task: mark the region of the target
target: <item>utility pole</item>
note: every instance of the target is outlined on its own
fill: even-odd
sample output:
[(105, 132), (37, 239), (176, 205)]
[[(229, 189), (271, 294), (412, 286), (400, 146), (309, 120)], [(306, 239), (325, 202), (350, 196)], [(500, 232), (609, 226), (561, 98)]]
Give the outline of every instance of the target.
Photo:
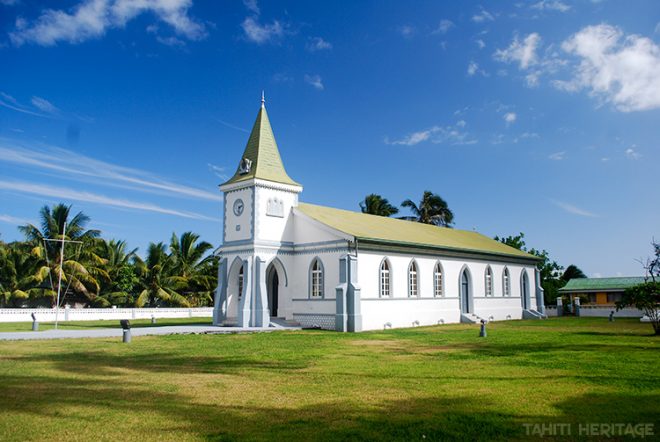
[[(43, 239), (46, 241), (61, 242), (60, 255), (60, 264), (58, 280), (58, 284), (56, 305), (55, 328), (57, 331), (58, 326), (60, 303), (60, 299), (62, 278), (64, 258), (64, 247), (65, 243), (83, 243), (80, 241), (70, 241), (66, 240), (66, 221), (63, 225), (62, 238), (60, 239)], [(46, 257), (48, 252), (46, 249)]]

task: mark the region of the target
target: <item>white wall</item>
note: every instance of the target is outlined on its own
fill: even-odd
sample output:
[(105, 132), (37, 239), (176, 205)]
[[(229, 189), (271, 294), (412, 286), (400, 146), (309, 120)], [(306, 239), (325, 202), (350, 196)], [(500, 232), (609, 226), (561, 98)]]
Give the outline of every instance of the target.
[[(252, 208), (253, 188), (245, 188), (240, 190), (230, 192), (226, 194), (226, 202), (223, 208), (225, 216), (224, 235), (224, 242), (226, 242), (251, 239), (252, 233)], [(240, 217), (236, 217), (233, 211), (235, 201), (240, 198), (244, 204), (244, 210)]]
[[(256, 196), (255, 198), (256, 204), (255, 208), (256, 216), (256, 222), (257, 240), (276, 241), (276, 242), (285, 241), (284, 234), (291, 216), (291, 209), (297, 205), (298, 197), (299, 196), (295, 193), (266, 187), (256, 186), (255, 191)], [(267, 208), (269, 200), (274, 200), (276, 199), (282, 203), (282, 217), (268, 215)]]
[[(157, 318), (211, 317), (213, 313), (213, 307), (203, 308), (108, 308), (98, 309), (86, 308), (82, 309), (66, 308), (61, 308), (59, 314), (59, 321), (80, 321), (103, 320), (136, 319), (149, 319), (153, 316)], [(55, 320), (56, 313), (55, 309), (0, 309), (0, 322), (32, 322), (31, 314), (35, 313), (38, 322), (51, 322)]]
[[(420, 321), (420, 325), (437, 324), (440, 319), (450, 322), (460, 322), (459, 279), (461, 271), (465, 265), (470, 273), (475, 314), (485, 319), (492, 317), (493, 320), (518, 319), (522, 318), (521, 288), (520, 281), (521, 273), (525, 268), (528, 274), (530, 294), (530, 305), (532, 309), (536, 308), (534, 273), (534, 265), (506, 264), (510, 275), (511, 296), (504, 297), (502, 279), (505, 263), (419, 255), (413, 256), (399, 253), (383, 254), (379, 252), (358, 251), (358, 282), (361, 288), (363, 323), (365, 329), (382, 328), (384, 323), (391, 322), (394, 327), (411, 326), (413, 321)], [(392, 299), (379, 300), (379, 272), (381, 263), (386, 256), (390, 263)], [(408, 268), (414, 257), (418, 268), (418, 295), (420, 299), (412, 299), (408, 297)], [(443, 269), (443, 298), (434, 298), (434, 266), (439, 260)], [(491, 268), (493, 275), (493, 296), (485, 297), (485, 271), (488, 264)]]

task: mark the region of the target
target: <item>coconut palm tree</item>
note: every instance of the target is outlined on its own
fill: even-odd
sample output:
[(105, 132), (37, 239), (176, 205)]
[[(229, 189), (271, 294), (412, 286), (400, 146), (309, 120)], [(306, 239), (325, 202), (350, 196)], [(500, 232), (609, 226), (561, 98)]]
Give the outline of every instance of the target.
[(166, 245), (161, 242), (157, 244), (151, 242), (148, 248), (146, 260), (142, 261), (139, 257), (134, 258), (138, 273), (141, 279), (142, 289), (135, 302), (135, 307), (142, 307), (146, 305), (155, 306), (162, 304), (189, 307), (191, 303), (177, 291), (187, 286), (187, 282), (185, 278), (178, 276), (173, 272), (174, 268), (174, 260), (166, 253)]
[(362, 202), (359, 203), (362, 213), (364, 213), (388, 217), (395, 214), (399, 212), (398, 208), (390, 204), (388, 200), (377, 194), (368, 194)]
[(17, 307), (30, 300), (34, 305), (43, 299), (51, 302), (56, 293), (46, 284), (48, 277), (48, 269), (43, 269), (39, 272), (39, 260), (24, 243), (14, 243), (9, 245), (0, 244), (0, 307), (12, 306)]
[(585, 278), (587, 277), (582, 270), (575, 265), (571, 264), (565, 270), (560, 279), (565, 282), (567, 282), (572, 279)]
[(173, 264), (173, 270), (177, 276), (183, 279), (187, 286), (182, 292), (191, 304), (198, 305), (207, 305), (212, 302), (212, 295), (217, 283), (217, 265), (215, 257), (211, 254), (206, 254), (213, 246), (206, 241), (198, 242), (200, 236), (192, 232), (185, 232), (179, 238), (173, 233), (169, 247)]
[(450, 227), (453, 222), (454, 215), (448, 207), (447, 202), (438, 195), (429, 191), (425, 191), (419, 205), (409, 199), (402, 202), (401, 206), (410, 209), (414, 216), (401, 217), (404, 219), (415, 221), (422, 223), (446, 227)]
[[(40, 259), (41, 263), (33, 276), (38, 279), (47, 274), (51, 283), (51, 289), (56, 292), (59, 279), (57, 277), (62, 268), (62, 282), (65, 287), (61, 301), (62, 305), (69, 289), (89, 300), (93, 300), (99, 293), (100, 287), (96, 278), (91, 274), (81, 258), (80, 253), (73, 253), (82, 250), (84, 254), (87, 249), (93, 245), (94, 239), (101, 235), (99, 230), (85, 230), (90, 218), (81, 211), (70, 219), (71, 207), (61, 203), (52, 207), (45, 206), (40, 210), (41, 228), (29, 224), (18, 227), (32, 247), (32, 253)], [(72, 244), (65, 245), (63, 255), (61, 251), (61, 243), (46, 240), (62, 240), (81, 241), (80, 245)], [(62, 234), (66, 226), (66, 237)], [(70, 256), (78, 254), (74, 259)]]
[(132, 262), (136, 256), (137, 248), (128, 251), (126, 241), (118, 241), (113, 239), (108, 241), (99, 238), (96, 241), (96, 246), (92, 253), (94, 261), (98, 262), (102, 265), (89, 273), (99, 274), (101, 285), (101, 294), (94, 300), (94, 304), (98, 306), (123, 305), (130, 305), (134, 304), (133, 291), (139, 280), (135, 271), (135, 267)]

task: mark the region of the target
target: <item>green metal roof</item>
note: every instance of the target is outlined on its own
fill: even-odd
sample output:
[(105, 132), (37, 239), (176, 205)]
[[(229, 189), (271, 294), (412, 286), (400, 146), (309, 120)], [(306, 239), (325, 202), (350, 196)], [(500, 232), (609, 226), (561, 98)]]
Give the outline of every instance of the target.
[(301, 186), (288, 176), (283, 165), (280, 155), (264, 104), (262, 104), (248, 140), (245, 150), (241, 159), (249, 159), (252, 163), (249, 172), (242, 174), (240, 172), (240, 164), (232, 178), (222, 185), (224, 185), (249, 180), (255, 178), (290, 185)]
[(415, 222), (314, 205), (299, 202), (297, 209), (306, 215), (334, 229), (359, 239), (408, 246), (418, 246), (492, 254), (537, 260), (538, 258), (520, 250), (516, 249), (476, 232), (441, 227)]
[(643, 277), (610, 277), (606, 278), (576, 278), (569, 280), (567, 284), (558, 291), (562, 292), (593, 291), (622, 290), (645, 282)]

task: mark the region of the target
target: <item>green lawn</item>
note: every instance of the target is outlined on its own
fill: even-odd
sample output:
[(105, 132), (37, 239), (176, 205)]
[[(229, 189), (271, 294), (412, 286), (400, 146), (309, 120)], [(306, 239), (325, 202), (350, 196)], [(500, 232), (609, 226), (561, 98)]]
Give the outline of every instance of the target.
[[(131, 326), (136, 327), (170, 326), (175, 325), (211, 325), (212, 321), (211, 317), (195, 317), (191, 318), (157, 318), (155, 326), (151, 324), (151, 319), (144, 319), (130, 320)], [(121, 328), (119, 320), (112, 320), (80, 321), (59, 321), (58, 325), (58, 329), (74, 330), (100, 328)], [(13, 332), (32, 331), (32, 322), (15, 322), (13, 323), (0, 323), (0, 332)], [(39, 331), (49, 330), (54, 328), (54, 322), (39, 322)]]
[(652, 335), (651, 325), (622, 319), (612, 323), (600, 318), (561, 318), (544, 321), (512, 321), (489, 324), (488, 338), (478, 338), (478, 325), (455, 325), (352, 334), (317, 331), (293, 331), (232, 335), (189, 335), (134, 338), (130, 345), (111, 339), (0, 342), (0, 440), (108, 440), (112, 441), (155, 440), (447, 440), (499, 440), (526, 439), (524, 423), (572, 423), (577, 436), (577, 423), (652, 423), (660, 434), (660, 340)]

